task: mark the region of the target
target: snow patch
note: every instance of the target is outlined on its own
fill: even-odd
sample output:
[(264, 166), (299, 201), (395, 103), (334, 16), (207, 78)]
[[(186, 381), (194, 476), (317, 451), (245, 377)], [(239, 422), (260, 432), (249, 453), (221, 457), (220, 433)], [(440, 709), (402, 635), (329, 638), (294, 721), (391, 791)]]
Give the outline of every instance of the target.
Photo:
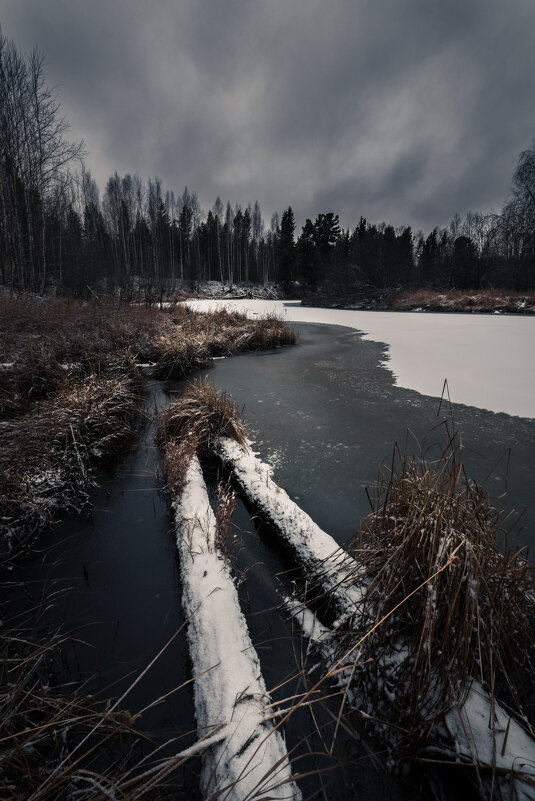
[(295, 619), (304, 635), (312, 645), (321, 650), (323, 656), (333, 656), (334, 650), (331, 645), (333, 634), (332, 630), (322, 624), (315, 614), (303, 603), (293, 597), (287, 596), (283, 599), (284, 605), (294, 620)]
[(514, 788), (516, 801), (532, 801), (535, 797), (535, 744), (533, 738), (497, 703), (491, 704), (490, 695), (474, 680), (462, 707), (449, 711), (445, 721), (448, 732), (455, 741), (458, 758), (462, 761), (472, 763), (482, 767), (496, 767), (498, 771), (515, 776)]

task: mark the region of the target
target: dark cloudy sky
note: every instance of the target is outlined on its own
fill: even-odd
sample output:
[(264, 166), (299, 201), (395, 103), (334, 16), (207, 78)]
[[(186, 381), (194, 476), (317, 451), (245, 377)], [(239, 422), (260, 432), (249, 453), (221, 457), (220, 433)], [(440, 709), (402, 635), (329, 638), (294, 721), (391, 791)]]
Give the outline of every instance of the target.
[(161, 177), (165, 186), (182, 192), (184, 185), (197, 192), (206, 211), (217, 197), (245, 205), (258, 199), (265, 218), (291, 204), (299, 222), (322, 211), (336, 210), (345, 226), (353, 227), (361, 214), (376, 222), (383, 220), (426, 230), (448, 222), (456, 211), (501, 209), (519, 152), (531, 145), (535, 131), (535, 0), (197, 0), (0, 0), (0, 21), (5, 35), (27, 50), (37, 43), (46, 55), (48, 80), (57, 86), (64, 114), (70, 120), (73, 137), (85, 139), (88, 165), (102, 190), (112, 171)]

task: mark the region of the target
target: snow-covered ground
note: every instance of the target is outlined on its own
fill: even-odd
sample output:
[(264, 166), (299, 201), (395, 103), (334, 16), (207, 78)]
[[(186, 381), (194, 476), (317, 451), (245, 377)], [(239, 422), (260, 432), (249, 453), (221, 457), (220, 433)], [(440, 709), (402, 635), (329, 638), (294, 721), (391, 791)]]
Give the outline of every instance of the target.
[(239, 300), (204, 300), (187, 302), (194, 308), (202, 310), (221, 306), (246, 311), (252, 315), (274, 313), (282, 316), (290, 322), (319, 323), (343, 326), (365, 332), (364, 338), (389, 344), (389, 358), (386, 365), (394, 374), (398, 385), (434, 397), (440, 397), (445, 379), (447, 379), (451, 401), (480, 408), (531, 418), (535, 418), (535, 374), (533, 352), (535, 341), (535, 316), (449, 314), (433, 313), (343, 310), (303, 307), (296, 301)]

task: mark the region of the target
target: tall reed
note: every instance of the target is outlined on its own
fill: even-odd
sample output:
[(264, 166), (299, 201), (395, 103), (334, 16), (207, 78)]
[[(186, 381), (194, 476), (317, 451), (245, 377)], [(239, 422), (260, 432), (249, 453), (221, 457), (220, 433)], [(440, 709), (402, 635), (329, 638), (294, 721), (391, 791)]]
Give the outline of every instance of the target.
[[(390, 466), (382, 472), (372, 499), (373, 509), (349, 547), (349, 553), (365, 567), (363, 605), (339, 638), (340, 653), (365, 631), (373, 629), (359, 654), (359, 663), (353, 675), (353, 686), (365, 711), (389, 725), (397, 756), (429, 746), (434, 726), (451, 709), (463, 704), (473, 679), (480, 683), (492, 699), (498, 697), (521, 717), (525, 712), (525, 681), (533, 672), (533, 624), (535, 604), (531, 566), (521, 550), (507, 550), (505, 535), (506, 521), (490, 501), (487, 493), (465, 474), (458, 437), (452, 436), (438, 459), (429, 462), (422, 454), (411, 456), (396, 447)], [(374, 628), (385, 617), (385, 622)]]

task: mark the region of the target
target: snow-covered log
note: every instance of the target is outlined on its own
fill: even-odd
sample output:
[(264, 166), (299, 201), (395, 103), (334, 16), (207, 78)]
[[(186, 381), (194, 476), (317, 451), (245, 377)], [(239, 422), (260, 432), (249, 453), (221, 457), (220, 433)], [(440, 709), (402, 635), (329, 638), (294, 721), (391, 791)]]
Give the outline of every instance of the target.
[(364, 589), (361, 569), (357, 562), (349, 557), (332, 537), (320, 528), (272, 479), (270, 466), (260, 461), (250, 449), (242, 446), (232, 439), (221, 437), (216, 444), (216, 452), (231, 469), (242, 491), (259, 512), (262, 518), (271, 524), (281, 539), (290, 550), (305, 574), (315, 585), (319, 584), (334, 602), (340, 615), (345, 618), (357, 610), (361, 602)]
[(520, 726), (502, 707), (497, 701), (493, 704), (489, 695), (478, 682), (474, 680), (462, 706), (451, 710), (446, 716), (445, 722), (447, 730), (455, 743), (456, 758), (462, 762), (472, 763), (481, 768), (495, 768), (497, 772), (497, 782), (501, 787), (504, 798), (511, 798), (517, 801), (535, 801), (535, 742), (526, 729)]
[(207, 750), (203, 758), (201, 785), (207, 797), (218, 794), (218, 798), (228, 801), (243, 801), (264, 798), (300, 801), (301, 792), (293, 781), (286, 747), (281, 733), (268, 718), (265, 707), (271, 703), (261, 672), (258, 656), (252, 645), (245, 619), (241, 611), (235, 585), (226, 562), (216, 545), (216, 524), (198, 459), (193, 457), (189, 466), (183, 493), (173, 504), (178, 548), (180, 557), (184, 612), (189, 619), (187, 633), (194, 676), (194, 696), (196, 718), (202, 737), (224, 726), (225, 737)]
[[(493, 797), (489, 785), (493, 784), (500, 789), (498, 797), (518, 801), (535, 801), (535, 742), (528, 732), (513, 719), (497, 701), (492, 702), (490, 696), (477, 681), (473, 680), (463, 704), (448, 711), (442, 722), (436, 721), (429, 735), (434, 744), (435, 752), (437, 747), (445, 760), (450, 759), (479, 769), (480, 790), (485, 797)], [(324, 626), (307, 606), (291, 598), (285, 598), (285, 607), (300, 627), (305, 637), (325, 661), (326, 672), (332, 667), (337, 667), (333, 680), (346, 694), (352, 708), (359, 709), (358, 693), (346, 684), (352, 672), (339, 669), (336, 645), (336, 632)], [(353, 656), (349, 661), (349, 668), (353, 662)]]

